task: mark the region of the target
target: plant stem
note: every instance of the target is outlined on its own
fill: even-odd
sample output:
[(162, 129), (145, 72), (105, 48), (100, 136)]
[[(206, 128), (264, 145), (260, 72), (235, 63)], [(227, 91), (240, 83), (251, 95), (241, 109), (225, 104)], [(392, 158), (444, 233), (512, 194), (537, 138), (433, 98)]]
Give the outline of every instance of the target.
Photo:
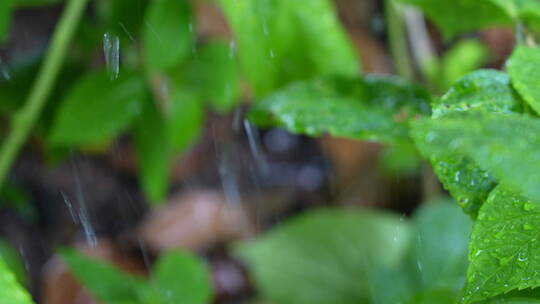
[(11, 128), (0, 150), (0, 188), (1, 188), (12, 165), (18, 153), (39, 116), (46, 101), (49, 96), (60, 70), (63, 61), (66, 55), (68, 46), (73, 36), (88, 0), (70, 0), (67, 5), (55, 29), (50, 46), (36, 80), (24, 105), (14, 116), (11, 123)]
[(385, 0), (385, 15), (387, 22), (387, 31), (389, 44), (393, 60), (395, 64), (396, 74), (408, 80), (412, 80), (414, 76), (413, 73), (405, 29), (405, 25), (402, 14), (400, 12), (399, 8), (394, 0)]

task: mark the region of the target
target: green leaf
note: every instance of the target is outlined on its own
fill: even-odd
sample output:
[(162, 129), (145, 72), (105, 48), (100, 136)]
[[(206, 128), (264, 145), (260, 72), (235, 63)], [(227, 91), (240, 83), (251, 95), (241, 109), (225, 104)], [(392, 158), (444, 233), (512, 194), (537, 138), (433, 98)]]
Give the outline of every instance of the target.
[(274, 303), (287, 304), (328, 304), (367, 303), (371, 298), (371, 290), (368, 276), (378, 267), (390, 269), (399, 267), (404, 258), (409, 242), (410, 233), (409, 226), (397, 217), (391, 215), (369, 211), (333, 210), (328, 209), (315, 211), (299, 216), (282, 224), (276, 229), (265, 236), (251, 243), (245, 243), (240, 246), (238, 252), (251, 268), (256, 284), (263, 297)]
[(119, 79), (113, 81), (109, 79), (105, 71), (91, 73), (85, 76), (72, 87), (62, 102), (50, 135), (50, 141), (56, 145), (78, 145), (93, 144), (114, 138), (127, 128), (135, 116), (140, 113), (141, 103), (146, 97), (145, 82), (141, 76), (121, 73)]
[(4, 43), (7, 38), (9, 32), (9, 28), (11, 24), (11, 18), (13, 10), (15, 6), (14, 0), (4, 0), (0, 1), (0, 44)]
[(175, 92), (171, 93), (170, 106), (167, 112), (165, 125), (168, 138), (168, 142), (173, 151), (183, 151), (199, 137), (204, 121), (204, 112), (198, 96), (186, 90), (182, 91), (182, 88), (175, 88)]
[(530, 199), (540, 202), (540, 173), (537, 169), (540, 165), (540, 140), (538, 136), (540, 132), (540, 120), (533, 118), (512, 114), (469, 113), (449, 118), (445, 117), (433, 120), (419, 120), (412, 125), (413, 135), (420, 150), (426, 155), (438, 156), (450, 153), (469, 157), (495, 177), (507, 189), (522, 194)]
[(203, 304), (210, 303), (212, 298), (212, 283), (209, 271), (204, 263), (197, 257), (185, 252), (176, 251), (167, 253), (159, 259), (155, 267), (155, 276), (152, 281), (152, 286), (159, 293), (160, 304)]
[(435, 303), (440, 304), (453, 304), (457, 303), (455, 291), (448, 289), (431, 289), (433, 290), (428, 290), (417, 293), (407, 304), (431, 304)]
[(192, 50), (194, 37), (192, 26), (192, 16), (191, 7), (189, 1), (169, 0), (153, 0), (148, 8), (144, 23), (142, 43), (144, 60), (146, 68), (150, 71), (161, 71), (169, 69), (186, 59), (189, 54)]
[[(479, 70), (465, 76), (455, 83), (445, 95), (433, 105), (433, 117), (437, 118), (447, 115), (469, 111), (475, 111), (509, 113), (522, 111), (522, 101), (511, 86), (509, 76), (502, 72), (494, 70)], [(451, 151), (446, 154), (430, 158), (434, 170), (443, 185), (452, 195), (465, 212), (475, 217), (480, 207), (496, 184), (494, 177), (486, 171), (481, 169), (478, 164), (469, 158), (462, 155), (457, 155)]]
[(0, 259), (0, 298), (2, 303), (17, 304), (32, 304), (33, 302), (28, 292), (21, 287), (13, 274), (7, 267), (2, 259)]
[(469, 257), (471, 262), (469, 267), (467, 283), (465, 289), (465, 303), (470, 303), (509, 292), (516, 289), (534, 288), (540, 286), (540, 279), (538, 275), (540, 268), (540, 258), (537, 253), (540, 249), (539, 235), (540, 231), (540, 206), (536, 203), (506, 190), (503, 186), (498, 186), (490, 195), (488, 199), (482, 207), (472, 232)]
[(172, 74), (173, 81), (176, 86), (183, 87), (188, 87), (196, 91), (204, 101), (209, 102), (213, 109), (221, 113), (229, 111), (239, 102), (240, 86), (240, 81), (236, 59), (229, 46), (225, 43), (216, 41), (208, 43), (202, 46), (186, 64)]
[(8, 243), (0, 239), (0, 258), (11, 271), (17, 279), (18, 283), (24, 286), (28, 283), (27, 273), (24, 267), (24, 263), (21, 257), (15, 249)]
[(467, 257), (469, 236), (472, 228), (472, 221), (462, 213), (452, 200), (444, 199), (424, 204), (414, 215), (414, 221), (416, 236), (412, 245), (412, 263), (415, 267), (415, 274), (422, 290), (433, 291), (451, 291), (456, 300), (463, 285), (468, 264)]
[(153, 102), (147, 100), (144, 104), (142, 113), (135, 123), (134, 132), (134, 139), (138, 160), (139, 179), (143, 190), (150, 202), (155, 203), (161, 202), (164, 199), (168, 189), (168, 184), (170, 153), (170, 147), (168, 142), (164, 117), (158, 110)]
[(17, 7), (33, 7), (46, 6), (61, 3), (66, 1), (64, 0), (11, 0), (15, 2)]
[(220, 0), (227, 19), (234, 32), (238, 45), (240, 61), (244, 72), (252, 87), (255, 97), (261, 98), (273, 90), (293, 81), (310, 79), (315, 76), (350, 75), (357, 75), (359, 67), (358, 60), (354, 50), (339, 23), (330, 0), (293, 1), (285, 0), (261, 0), (257, 1), (245, 0)]
[(316, 79), (311, 81), (294, 83), (275, 93), (256, 104), (250, 116), (255, 122), (264, 126), (277, 126), (282, 127), (292, 132), (316, 136), (326, 132), (337, 137), (385, 141), (389, 142), (401, 140), (407, 140), (408, 132), (407, 120), (415, 116), (429, 113), (429, 96), (424, 90), (405, 82), (392, 78), (375, 77), (370, 76), (363, 78), (347, 78), (343, 77)]
[(387, 146), (379, 158), (379, 164), (383, 172), (388, 175), (392, 175), (403, 176), (403, 175), (414, 176), (419, 173), (421, 166), (421, 160), (418, 151), (411, 141), (404, 141)]
[(428, 18), (437, 25), (446, 39), (452, 38), (457, 35), (491, 27), (511, 25), (511, 19), (500, 6), (490, 1), (477, 0), (400, 0), (399, 1), (416, 6), (421, 9)]
[(540, 67), (538, 66), (540, 63), (540, 48), (532, 48), (524, 46), (517, 46), (507, 64), (508, 73), (512, 79), (513, 85), (527, 103), (538, 113), (540, 113), (540, 92), (539, 88), (540, 84)]
[(540, 29), (540, 3), (536, 0), (490, 0), (494, 3), (500, 6), (516, 23), (521, 22), (530, 29), (536, 30)]
[(104, 1), (98, 2), (98, 8), (104, 21), (107, 30), (111, 31), (125, 41), (133, 42), (132, 40), (137, 39), (143, 26), (144, 16), (149, 5), (150, 0), (115, 0), (113, 1)]
[(64, 250), (60, 253), (79, 282), (90, 291), (90, 293), (106, 304), (128, 303), (129, 302), (139, 303), (139, 293), (148, 287), (144, 286), (144, 281), (128, 275), (121, 272), (109, 264), (87, 257), (73, 250)]

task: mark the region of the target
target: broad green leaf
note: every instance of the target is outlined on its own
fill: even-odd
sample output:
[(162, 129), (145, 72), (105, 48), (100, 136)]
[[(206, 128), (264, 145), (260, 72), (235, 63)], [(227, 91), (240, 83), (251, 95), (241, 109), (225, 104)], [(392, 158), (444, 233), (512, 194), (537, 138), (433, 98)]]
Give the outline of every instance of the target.
[(85, 256), (82, 254), (72, 250), (63, 250), (61, 254), (63, 258), (66, 262), (74, 275), (81, 284), (90, 291), (90, 293), (105, 304), (112, 304), (132, 302), (138, 303), (139, 294), (143, 289), (147, 288), (142, 280), (128, 275), (121, 272), (111, 265)]
[(271, 95), (255, 105), (250, 116), (255, 122), (264, 126), (277, 126), (282, 127), (292, 132), (316, 136), (326, 132), (337, 137), (385, 141), (389, 142), (407, 139), (408, 133), (407, 121), (411, 118), (420, 115), (429, 115), (429, 96), (425, 91), (411, 84), (392, 78), (388, 78), (368, 76), (364, 78), (352, 78), (344, 77), (316, 79), (311, 81), (294, 83)]
[(0, 257), (0, 299), (1, 303), (12, 304), (32, 304), (33, 302), (30, 296), (27, 291), (20, 286), (12, 272), (8, 269), (3, 260)]
[[(522, 111), (522, 101), (511, 86), (509, 76), (502, 72), (494, 70), (479, 70), (465, 76), (455, 83), (445, 95), (433, 105), (433, 117), (438, 118), (446, 115), (469, 111), (475, 111), (509, 113)], [(451, 151), (442, 155), (430, 157), (433, 168), (443, 185), (452, 195), (465, 212), (475, 217), (480, 207), (496, 184), (494, 177), (486, 171), (481, 169), (475, 161), (462, 155), (457, 155)]]
[(482, 168), (486, 170), (491, 174), (507, 189), (522, 194), (530, 199), (540, 202), (540, 173), (537, 169), (540, 165), (540, 137), (540, 120), (535, 118), (513, 114), (468, 113), (452, 117), (418, 121), (412, 124), (412, 134), (420, 150), (424, 154), (438, 157), (449, 153), (465, 156), (473, 160)]
[(191, 7), (189, 1), (181, 0), (153, 0), (147, 11), (144, 22), (142, 36), (142, 42), (143, 54), (146, 68), (150, 71), (161, 71), (169, 69), (178, 64), (187, 57), (192, 50), (194, 38)]
[(399, 267), (405, 256), (410, 237), (409, 225), (393, 215), (369, 211), (335, 210), (326, 209), (309, 212), (283, 223), (277, 228), (263, 237), (250, 243), (241, 244), (238, 253), (249, 265), (262, 297), (274, 303), (287, 304), (325, 304), (329, 303), (342, 304), (368, 303), (371, 299), (371, 290), (369, 274), (379, 267), (390, 269)]
[(209, 271), (204, 263), (197, 257), (187, 253), (178, 251), (167, 253), (160, 258), (155, 266), (155, 276), (152, 281), (152, 286), (160, 295), (160, 304), (203, 304), (210, 303), (212, 298), (212, 283)]
[(166, 130), (165, 120), (163, 116), (156, 107), (154, 103), (147, 100), (144, 104), (142, 113), (135, 123), (134, 132), (134, 139), (138, 160), (139, 181), (146, 196), (151, 203), (158, 203), (164, 199), (168, 189), (169, 166), (170, 156), (170, 148)]
[(6, 39), (9, 32), (9, 28), (11, 23), (11, 16), (13, 12), (13, 10), (15, 6), (14, 0), (3, 0), (1, 1), (0, 2), (0, 44), (5, 42)]
[(415, 266), (415, 274), (423, 291), (443, 291), (451, 294), (456, 301), (463, 285), (468, 264), (467, 257), (468, 242), (473, 222), (449, 199), (443, 199), (425, 204), (415, 213), (413, 218), (416, 236), (413, 240), (411, 262)]
[(219, 112), (225, 112), (230, 110), (239, 102), (240, 84), (239, 73), (236, 58), (233, 53), (228, 44), (221, 42), (211, 42), (200, 47), (197, 51), (183, 66), (172, 73), (172, 78), (175, 85), (182, 87), (188, 87), (197, 92), (204, 101), (209, 103), (213, 109)]
[(484, 29), (490, 27), (503, 26), (511, 24), (511, 19), (500, 6), (490, 1), (480, 0), (397, 0), (402, 2), (416, 6), (422, 10), (427, 17), (438, 26), (445, 38), (449, 39), (456, 35)]
[(114, 0), (112, 1), (104, 1), (98, 2), (98, 8), (102, 18), (108, 31), (111, 31), (127, 42), (134, 43), (132, 40), (138, 39), (139, 35), (143, 26), (144, 17), (147, 7), (149, 6), (150, 0)]
[(24, 263), (21, 257), (15, 249), (8, 243), (0, 239), (0, 258), (11, 271), (16, 278), (19, 284), (24, 286), (28, 283), (27, 273), (24, 267)]
[(170, 147), (175, 152), (184, 150), (197, 139), (201, 132), (204, 121), (204, 114), (203, 105), (198, 96), (186, 90), (182, 91), (182, 88), (176, 88), (175, 92), (172, 93), (169, 101), (170, 105), (166, 113), (166, 120), (165, 125)]
[(528, 28), (536, 30), (540, 29), (540, 3), (536, 0), (490, 0), (494, 3), (498, 5), (516, 22), (521, 22), (525, 24)]
[(540, 92), (539, 88), (540, 84), (540, 48), (532, 48), (525, 46), (517, 46), (507, 64), (508, 72), (512, 80), (513, 85), (526, 102), (538, 113), (540, 113)]
[(517, 289), (534, 288), (540, 286), (540, 257), (537, 253), (540, 249), (540, 206), (536, 203), (507, 190), (502, 186), (498, 186), (490, 195), (488, 199), (482, 207), (472, 232), (469, 257), (470, 261), (467, 283), (465, 289), (465, 303), (470, 303), (509, 292)]
[(112, 139), (126, 129), (132, 121), (134, 117), (140, 113), (141, 103), (146, 97), (145, 83), (142, 77), (121, 72), (119, 79), (111, 81), (104, 70), (88, 74), (81, 79), (71, 88), (62, 102), (50, 135), (50, 141), (56, 145), (78, 145), (93, 144)]
[(240, 61), (244, 72), (252, 87), (255, 98), (261, 98), (275, 89), (293, 81), (310, 79), (315, 76), (354, 75), (358, 73), (359, 66), (357, 57), (337, 19), (332, 3), (328, 0), (295, 1), (285, 0), (262, 0), (258, 1), (244, 0), (220, 0), (223, 9), (229, 23), (233, 30), (237, 41)]

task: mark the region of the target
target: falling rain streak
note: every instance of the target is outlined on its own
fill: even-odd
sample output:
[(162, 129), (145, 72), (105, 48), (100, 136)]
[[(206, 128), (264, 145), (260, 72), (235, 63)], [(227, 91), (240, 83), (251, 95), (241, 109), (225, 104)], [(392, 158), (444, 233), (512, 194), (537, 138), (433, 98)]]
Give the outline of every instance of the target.
[(114, 80), (118, 78), (119, 72), (120, 55), (119, 52), (120, 48), (120, 44), (118, 36), (108, 33), (103, 34), (103, 48), (104, 54), (107, 70), (108, 75), (111, 80)]

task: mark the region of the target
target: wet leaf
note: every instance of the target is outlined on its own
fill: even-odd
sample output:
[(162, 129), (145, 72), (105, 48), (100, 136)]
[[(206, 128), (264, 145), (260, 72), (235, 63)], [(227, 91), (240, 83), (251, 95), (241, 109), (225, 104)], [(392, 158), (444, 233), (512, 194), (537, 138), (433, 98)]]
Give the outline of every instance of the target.
[(160, 304), (201, 304), (210, 303), (212, 298), (212, 283), (209, 271), (204, 263), (197, 257), (187, 253), (179, 251), (173, 251), (161, 256), (155, 267), (155, 277), (151, 283), (158, 296)]
[(190, 52), (192, 51), (194, 36), (192, 25), (192, 13), (189, 1), (167, 0), (156, 0), (151, 2), (145, 17), (142, 34), (142, 44), (144, 61), (146, 68), (150, 71), (161, 71), (169, 69), (186, 59)]
[(539, 160), (540, 142), (538, 136), (540, 132), (540, 120), (515, 114), (475, 113), (464, 113), (464, 114), (436, 119), (425, 119), (412, 123), (412, 134), (420, 150), (426, 155), (438, 157), (450, 154), (467, 157), (475, 161), (478, 165), (496, 178), (505, 188), (540, 202), (540, 191), (538, 187), (540, 183)]
[(509, 292), (517, 289), (534, 288), (540, 286), (540, 280), (538, 276), (540, 269), (540, 259), (537, 253), (540, 248), (539, 234), (540, 230), (540, 206), (536, 203), (506, 190), (503, 186), (498, 186), (491, 194), (481, 209), (477, 221), (474, 226), (471, 238), (469, 258), (471, 262), (469, 267), (467, 283), (465, 289), (465, 303), (470, 303)]
[[(522, 111), (522, 100), (511, 86), (509, 76), (502, 72), (494, 70), (479, 70), (466, 75), (456, 82), (442, 98), (433, 104), (433, 117), (436, 118), (457, 113), (471, 111), (492, 112), (509, 113)], [(475, 217), (480, 207), (496, 184), (495, 178), (485, 170), (481, 169), (477, 163), (468, 157), (449, 152), (442, 155), (430, 157), (431, 163), (435, 172), (443, 185), (452, 195), (465, 212)]]
[(160, 202), (164, 199), (168, 189), (169, 165), (171, 151), (167, 135), (165, 120), (153, 102), (147, 100), (144, 104), (142, 112), (135, 124), (134, 131), (134, 138), (138, 161), (139, 179), (142, 188), (148, 200), (152, 203), (156, 203)]
[(403, 140), (407, 140), (408, 132), (407, 120), (418, 115), (429, 115), (429, 96), (424, 90), (405, 82), (396, 79), (370, 76), (363, 78), (326, 78), (292, 84), (264, 99), (255, 106), (250, 116), (255, 122), (263, 126), (279, 126), (292, 132), (315, 136), (325, 133), (338, 137), (384, 141), (389, 142)]
[(141, 103), (146, 97), (145, 84), (141, 76), (121, 73), (117, 80), (111, 81), (104, 70), (88, 74), (78, 81), (69, 91), (59, 108), (50, 136), (50, 141), (56, 145), (82, 145), (93, 144), (112, 139), (126, 129), (135, 117), (140, 113)]
[(328, 210), (315, 211), (299, 216), (281, 224), (278, 228), (259, 239), (250, 243), (245, 243), (240, 246), (238, 252), (251, 268), (255, 281), (263, 297), (275, 303), (292, 304), (363, 303), (371, 299), (371, 291), (369, 273), (378, 267), (395, 268), (399, 266), (408, 247), (410, 232), (408, 224), (391, 215), (368, 211), (336, 210)]
[(327, 0), (296, 1), (282, 0), (262, 0), (258, 1), (242, 0), (220, 0), (223, 9), (228, 21), (234, 32), (238, 46), (239, 57), (244, 72), (252, 87), (255, 96), (259, 98), (264, 96), (273, 90), (293, 81), (310, 79), (315, 76), (354, 75), (358, 73), (359, 66), (356, 54), (339, 23), (331, 3)]
[(0, 298), (2, 301), (2, 303), (17, 304), (29, 304), (34, 303), (31, 298), (27, 291), (20, 286), (12, 272), (8, 269), (3, 260), (0, 257)]
[(106, 304), (129, 303), (127, 302), (139, 303), (139, 293), (146, 288), (144, 281), (123, 273), (118, 270), (113, 266), (105, 262), (100, 261), (87, 257), (82, 254), (72, 250), (64, 250), (60, 253), (79, 282), (85, 287), (98, 299)]
[(526, 102), (538, 113), (540, 113), (540, 92), (539, 88), (540, 84), (540, 48), (532, 48), (524, 46), (518, 46), (514, 51), (511, 57), (507, 63), (507, 68), (512, 80), (513, 85)]
[(447, 39), (454, 37), (456, 35), (484, 29), (490, 27), (510, 25), (511, 20), (504, 10), (494, 3), (489, 1), (467, 0), (399, 0), (399, 1), (416, 6), (422, 10), (430, 20), (436, 24)]

